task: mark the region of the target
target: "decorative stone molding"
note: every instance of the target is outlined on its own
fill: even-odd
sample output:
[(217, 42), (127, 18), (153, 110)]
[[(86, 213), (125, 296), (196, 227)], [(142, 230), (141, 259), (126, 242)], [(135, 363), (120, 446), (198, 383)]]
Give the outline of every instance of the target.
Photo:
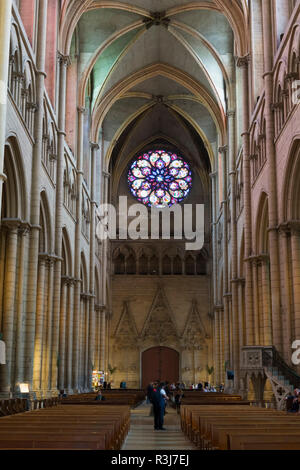
[(61, 64), (59, 65), (67, 66), (71, 65), (71, 59), (69, 55), (65, 55), (58, 51), (57, 55), (58, 61)]
[(239, 67), (248, 67), (248, 65), (250, 61), (250, 54), (247, 54), (247, 55), (240, 57), (236, 57), (236, 66)]
[(90, 146), (92, 150), (99, 150), (99, 148), (100, 148), (98, 143), (90, 142)]
[(225, 146), (222, 146), (218, 148), (219, 153), (223, 154), (227, 155), (226, 154), (228, 150), (228, 146), (227, 145), (223, 145)]
[(147, 29), (148, 29), (154, 25), (157, 26), (163, 26), (167, 28), (168, 28), (170, 21), (170, 19), (165, 16), (167, 12), (163, 11), (161, 12), (150, 12), (151, 18), (147, 17), (143, 19), (143, 23), (145, 24), (146, 28)]
[(19, 228), (22, 223), (21, 219), (17, 218), (3, 218), (1, 222), (1, 226), (6, 229), (11, 231), (16, 230)]

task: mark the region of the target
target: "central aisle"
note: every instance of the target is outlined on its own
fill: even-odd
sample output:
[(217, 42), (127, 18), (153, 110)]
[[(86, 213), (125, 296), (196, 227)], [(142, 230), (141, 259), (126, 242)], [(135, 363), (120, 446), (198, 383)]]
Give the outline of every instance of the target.
[(181, 430), (180, 423), (180, 417), (174, 409), (168, 406), (166, 415), (165, 416), (164, 427), (168, 430), (164, 431), (154, 431), (154, 420), (153, 416), (149, 416), (151, 406), (144, 403), (131, 411), (131, 418), (130, 431), (123, 445), (122, 450), (196, 450), (196, 448), (184, 435)]

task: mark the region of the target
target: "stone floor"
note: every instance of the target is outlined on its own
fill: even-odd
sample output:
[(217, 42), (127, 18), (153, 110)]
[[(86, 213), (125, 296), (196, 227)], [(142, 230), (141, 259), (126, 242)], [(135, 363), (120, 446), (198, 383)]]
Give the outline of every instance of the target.
[(155, 431), (153, 427), (154, 425), (154, 420), (153, 416), (149, 416), (150, 412), (150, 405), (147, 405), (145, 402), (131, 411), (131, 420), (130, 431), (123, 445), (122, 450), (196, 450), (196, 448), (184, 435), (181, 430), (180, 423), (180, 417), (173, 408), (168, 407), (165, 417), (164, 427), (168, 430), (164, 431)]

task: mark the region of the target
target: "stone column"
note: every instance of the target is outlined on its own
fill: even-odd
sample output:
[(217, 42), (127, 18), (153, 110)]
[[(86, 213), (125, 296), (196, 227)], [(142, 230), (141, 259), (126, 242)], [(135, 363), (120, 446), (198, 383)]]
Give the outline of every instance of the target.
[[(218, 293), (218, 253), (217, 244), (216, 221), (216, 205), (217, 193), (216, 189), (217, 185), (217, 172), (215, 172), (210, 174), (211, 181), (212, 195), (212, 223), (211, 225), (212, 229), (213, 251), (213, 285), (214, 303), (216, 306), (218, 299), (217, 300)], [(182, 271), (184, 274), (184, 265)]]
[(40, 228), (39, 224), (40, 214), (40, 190), (41, 170), (42, 166), (41, 162), (43, 141), (43, 127), (45, 80), (45, 62), (46, 42), (47, 14), (48, 0), (39, 3), (36, 63), (36, 101), (37, 107), (34, 124), (34, 142), (32, 164), (31, 198), (30, 217), (31, 230), (30, 237), (28, 272), (27, 295), (25, 335), (25, 348), (24, 352), (25, 366), (25, 373), (24, 380), (29, 383), (29, 388), (32, 388), (33, 370), (34, 346), (36, 311), (36, 299), (37, 278), (39, 243), (39, 234)]
[(293, 339), (300, 339), (300, 222), (293, 222), (290, 224), (291, 228), (291, 241), (292, 263), (292, 278), (293, 286), (294, 308), (294, 323), (293, 327), (294, 337)]
[(105, 372), (106, 371), (105, 364), (105, 352), (106, 340), (105, 342), (106, 336), (106, 313), (105, 308), (106, 307), (102, 306), (100, 314), (100, 369)]
[(58, 389), (61, 390), (65, 389), (65, 362), (66, 340), (66, 322), (67, 310), (69, 279), (67, 276), (61, 278), (62, 285), (61, 289), (60, 310), (59, 340), (59, 350), (58, 373)]
[[(108, 239), (104, 239), (102, 245), (102, 280), (102, 290), (101, 294), (102, 300), (103, 305), (106, 305), (107, 300), (106, 295), (107, 297), (107, 275), (108, 277), (107, 268), (107, 258), (109, 243), (108, 244)], [(104, 203), (108, 202), (109, 179), (111, 175), (107, 172), (103, 171), (103, 199)]]
[(266, 347), (272, 345), (272, 329), (271, 308), (271, 303), (270, 280), (270, 271), (269, 264), (270, 266), (269, 256), (266, 254), (262, 259), (262, 285), (263, 307), (263, 343)]
[(252, 264), (253, 286), (253, 304), (254, 310), (253, 308), (254, 318), (254, 342), (255, 346), (260, 344), (259, 335), (259, 301), (258, 280), (258, 263), (259, 261), (257, 256), (254, 256), (250, 259), (252, 259)]
[(251, 183), (250, 168), (249, 117), (249, 82), (248, 69), (249, 55), (238, 59), (237, 64), (242, 70), (243, 105), (243, 166), (244, 188), (244, 226), (245, 248), (245, 314), (246, 344), (249, 345), (253, 345), (254, 343), (253, 304), (252, 276), (251, 261), (250, 257), (252, 253), (252, 233), (251, 210)]
[(1, 367), (0, 372), (0, 392), (9, 398), (12, 390), (12, 373), (13, 353), (14, 331), (14, 309), (16, 285), (17, 259), (18, 235), (18, 229), (20, 221), (17, 219), (3, 219), (2, 224), (7, 228), (6, 249), (6, 258), (4, 283), (3, 306), (2, 327), (3, 337), (6, 347), (6, 365)]
[(85, 326), (84, 345), (84, 355), (85, 359), (84, 364), (84, 387), (85, 391), (90, 390), (92, 386), (91, 381), (91, 377), (89, 377), (89, 373), (91, 369), (90, 365), (89, 364), (89, 356), (90, 346), (89, 342), (90, 332), (89, 328), (90, 322), (90, 313), (91, 311), (90, 306), (91, 298), (88, 294), (85, 303), (85, 315), (84, 322)]
[(215, 378), (216, 384), (217, 384), (221, 383), (220, 370), (220, 338), (219, 317), (219, 312), (216, 308), (214, 314), (214, 336), (215, 342), (214, 340), (215, 355), (214, 353), (215, 361)]
[(242, 277), (237, 279), (238, 291), (238, 300), (239, 320), (239, 342), (240, 348), (245, 345), (245, 339), (244, 341), (245, 333), (245, 328), (244, 307), (244, 289), (245, 281)]
[[(218, 148), (222, 156), (222, 180), (223, 192), (222, 199), (223, 215), (223, 231), (222, 244), (223, 266), (223, 297), (224, 311), (223, 315), (224, 327), (224, 362), (230, 362), (230, 334), (229, 311), (229, 300), (228, 296), (229, 290), (228, 250), (228, 233), (227, 224), (228, 218), (227, 181), (227, 173), (228, 169), (227, 162), (227, 154), (228, 146)], [(232, 364), (229, 366), (232, 367)]]
[(78, 108), (78, 119), (77, 142), (77, 191), (78, 191), (76, 203), (76, 217), (75, 238), (74, 261), (74, 269), (76, 282), (74, 292), (74, 306), (73, 329), (73, 361), (72, 365), (73, 371), (73, 390), (76, 391), (78, 387), (79, 359), (79, 330), (80, 308), (80, 298), (81, 288), (80, 277), (81, 255), (81, 231), (82, 223), (81, 219), (82, 201), (82, 192), (83, 172), (82, 168), (83, 154), (83, 125), (85, 108)]
[(38, 273), (37, 296), (36, 326), (35, 333), (34, 355), (33, 370), (33, 392), (40, 392), (41, 387), (42, 365), (43, 341), (43, 334), (44, 318), (45, 314), (44, 309), (45, 281), (45, 275), (46, 263), (47, 255), (40, 255), (39, 258)]
[(89, 344), (88, 367), (89, 379), (87, 388), (92, 389), (92, 372), (95, 361), (95, 313), (95, 233), (96, 229), (95, 225), (96, 209), (96, 190), (95, 186), (96, 176), (96, 153), (99, 149), (99, 145), (95, 143), (91, 143), (91, 182), (90, 186), (91, 208), (90, 235), (90, 274), (89, 278), (90, 284), (90, 290), (91, 296), (89, 304), (90, 309), (89, 312)]
[(75, 279), (70, 279), (69, 283), (68, 296), (67, 310), (66, 321), (66, 361), (65, 374), (66, 378), (65, 385), (66, 389), (69, 394), (73, 392), (72, 385), (72, 357), (73, 349), (72, 351), (73, 343), (73, 311), (74, 289)]
[(110, 336), (109, 338), (110, 328), (109, 329), (110, 324), (111, 312), (106, 311), (106, 315), (105, 330), (106, 334), (105, 341), (105, 370), (108, 370), (109, 358), (109, 342)]
[(76, 389), (78, 392), (83, 391), (83, 386), (84, 378), (83, 380), (84, 360), (84, 348), (85, 326), (85, 321), (84, 323), (85, 315), (85, 295), (81, 293), (80, 296), (80, 302), (79, 323), (78, 346), (79, 353), (78, 358), (78, 383)]
[(235, 110), (231, 110), (227, 112), (228, 118), (228, 133), (229, 155), (229, 172), (231, 192), (230, 204), (231, 214), (231, 257), (232, 279), (231, 287), (232, 299), (232, 345), (234, 377), (234, 390), (238, 390), (239, 386), (239, 368), (240, 360), (239, 333), (238, 335), (239, 328), (238, 299), (238, 287), (236, 282), (238, 269), (238, 254), (237, 231), (236, 208), (236, 138), (235, 140), (236, 132), (235, 119), (236, 117)]
[(100, 314), (101, 308), (99, 304), (98, 303), (95, 307), (96, 322), (95, 329), (95, 360), (94, 358), (95, 364), (94, 363), (95, 370), (101, 370), (100, 367), (100, 318)]
[(261, 0), (252, 0), (249, 2), (249, 6), (251, 14), (251, 40), (252, 62), (252, 73), (253, 95), (253, 104), (255, 105), (257, 99), (260, 95), (263, 89), (263, 81), (262, 77), (263, 73), (263, 47), (262, 14), (262, 4)]
[(48, 394), (51, 388), (51, 383), (52, 351), (52, 337), (53, 315), (53, 302), (54, 262), (54, 258), (48, 255), (47, 260), (48, 277), (47, 288), (47, 300), (45, 314), (46, 312), (46, 321), (44, 324), (44, 339), (45, 343), (44, 346), (42, 375), (43, 373), (43, 388)]
[(2, 207), (2, 192), (3, 182), (7, 179), (3, 173), (4, 163), (4, 156), (6, 132), (7, 87), (8, 80), (9, 60), (10, 37), (11, 23), (12, 0), (0, 1), (0, 39), (1, 43), (0, 54), (0, 207)]
[(24, 316), (24, 299), (26, 280), (26, 267), (28, 251), (28, 242), (30, 230), (29, 224), (21, 223), (19, 231), (20, 242), (19, 261), (17, 288), (17, 308), (16, 331), (15, 375), (15, 390), (18, 384), (23, 382), (24, 366), (23, 360), (24, 336), (23, 332)]
[(56, 256), (54, 268), (54, 285), (53, 308), (52, 339), (51, 376), (51, 388), (54, 394), (57, 389), (57, 383), (58, 371), (57, 362), (59, 342), (59, 321), (60, 307), (61, 285), (62, 240), (62, 222), (63, 200), (63, 177), (64, 165), (65, 133), (66, 98), (66, 86), (67, 68), (70, 63), (69, 56), (64, 56), (59, 53), (59, 69), (60, 73), (59, 80), (59, 97), (58, 120), (58, 146), (56, 172), (56, 194), (55, 217), (55, 254)]
[[(278, 48), (281, 41), (280, 37), (281, 37), (282, 33), (283, 35), (286, 31), (287, 26), (289, 22), (290, 16), (292, 12), (290, 7), (291, 1), (287, 0), (275, 0), (276, 8), (276, 22), (277, 44)], [(272, 10), (274, 7), (272, 3), (272, 5)]]
[(220, 334), (219, 332), (220, 340), (220, 381), (224, 383), (225, 381), (225, 369), (224, 348), (224, 310), (223, 306), (220, 306), (219, 311), (219, 328)]
[(289, 248), (290, 244), (290, 227), (282, 224), (279, 229), (280, 241), (281, 264), (282, 276), (281, 274), (282, 308), (282, 313), (283, 345), (283, 355), (286, 362), (290, 364), (291, 358), (292, 330), (292, 317), (291, 306), (292, 302), (291, 297), (290, 264), (290, 252)]
[(273, 343), (281, 353), (282, 350), (282, 330), (280, 314), (280, 271), (278, 245), (278, 232), (277, 228), (278, 222), (277, 191), (276, 156), (274, 140), (275, 136), (274, 121), (274, 115), (272, 110), (273, 98), (273, 61), (272, 26), (272, 9), (270, 0), (264, 0), (262, 3), (263, 17), (263, 25), (264, 55), (265, 71), (264, 75), (265, 91), (265, 109), (266, 131), (266, 147), (268, 178), (268, 200), (269, 222), (269, 243), (271, 267), (272, 312)]

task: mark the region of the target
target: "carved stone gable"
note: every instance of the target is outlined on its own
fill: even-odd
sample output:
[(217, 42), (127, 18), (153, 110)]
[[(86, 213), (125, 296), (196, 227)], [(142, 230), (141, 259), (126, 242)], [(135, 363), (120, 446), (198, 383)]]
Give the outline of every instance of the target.
[(201, 319), (198, 309), (197, 303), (194, 300), (192, 303), (191, 309), (188, 315), (184, 330), (182, 335), (183, 343), (186, 348), (200, 348), (208, 337), (206, 332), (205, 327)]
[(165, 294), (163, 290), (159, 289), (155, 297), (148, 315), (143, 328), (141, 335), (141, 339), (144, 340), (150, 337), (160, 344), (170, 339), (178, 339), (178, 335), (176, 326), (173, 319), (173, 314)]
[(121, 316), (113, 336), (115, 339), (115, 346), (120, 349), (136, 348), (137, 346), (138, 332), (133, 318), (130, 312), (128, 302), (124, 302), (123, 309)]

